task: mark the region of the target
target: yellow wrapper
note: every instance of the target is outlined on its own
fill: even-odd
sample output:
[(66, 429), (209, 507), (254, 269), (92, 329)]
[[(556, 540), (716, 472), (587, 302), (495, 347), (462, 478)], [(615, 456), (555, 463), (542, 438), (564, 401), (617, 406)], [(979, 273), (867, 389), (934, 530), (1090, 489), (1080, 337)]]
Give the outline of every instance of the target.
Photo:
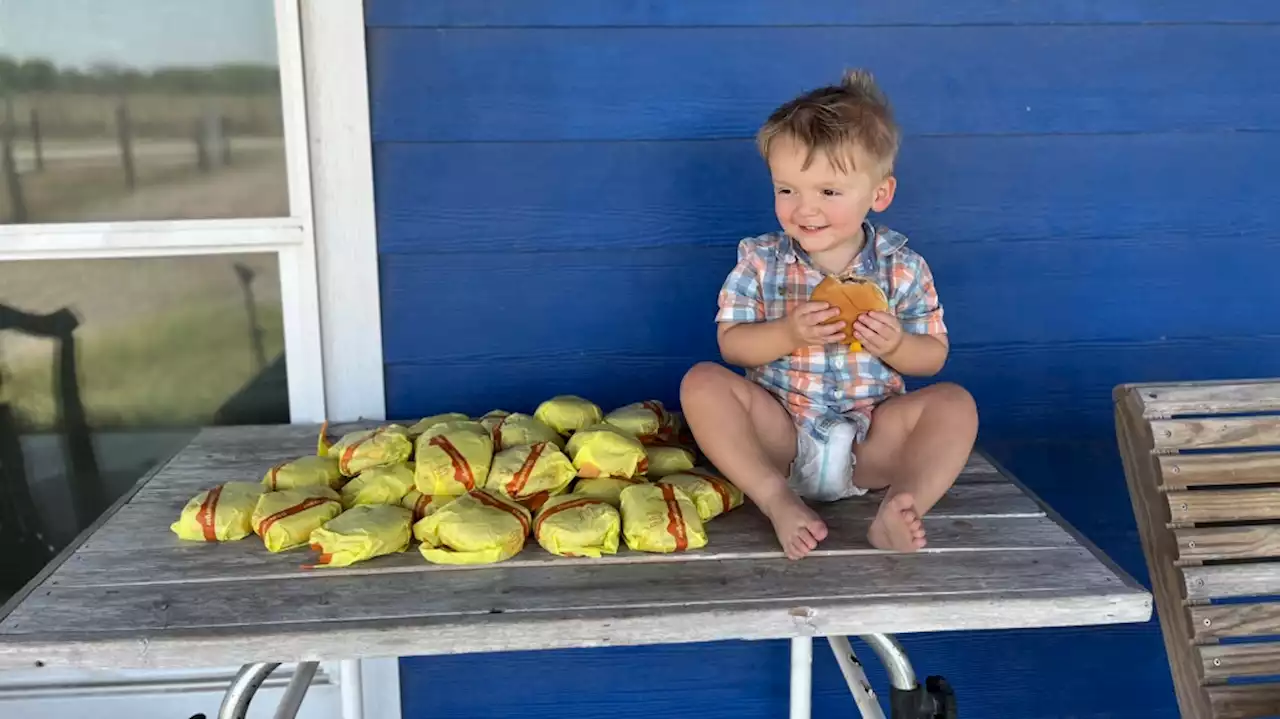
[(691, 498), (697, 508), (700, 519), (705, 522), (742, 505), (744, 501), (744, 494), (728, 480), (701, 469), (693, 469), (664, 477), (655, 484), (668, 484), (680, 489)]
[(603, 421), (603, 413), (599, 406), (583, 398), (573, 395), (559, 395), (541, 403), (535, 411), (534, 417), (561, 434), (567, 436), (579, 430)]
[(554, 429), (528, 414), (512, 413), (502, 418), (491, 430), (495, 451), (499, 451), (513, 447), (532, 444), (545, 441), (554, 443), (558, 448), (563, 449), (565, 445), (564, 439)]
[(177, 520), (171, 525), (171, 529), (181, 540), (196, 541), (235, 541), (248, 536), (252, 531), (251, 521), (254, 509), (263, 491), (263, 487), (257, 483), (243, 482), (228, 482), (198, 494), (188, 501)]
[(581, 477), (594, 477), (605, 476), (630, 477), (647, 472), (647, 457), (644, 446), (636, 437), (609, 423), (598, 423), (577, 432), (570, 438), (567, 447), (568, 454)]
[(268, 551), (279, 552), (309, 544), (311, 533), (322, 525), (342, 512), (342, 506), (337, 493), (326, 487), (309, 487), (263, 493), (253, 511), (252, 520), (253, 531), (262, 538)]
[(538, 506), (548, 497), (564, 493), (576, 477), (576, 469), (567, 457), (552, 443), (543, 441), (530, 445), (519, 446), (506, 449), (496, 454), (485, 486), (488, 490), (526, 504), (539, 495), (543, 495)]
[(337, 457), (340, 472), (345, 476), (352, 477), (367, 469), (378, 466), (394, 465), (409, 460), (413, 452), (413, 446), (406, 428), (397, 424), (389, 424), (374, 429), (348, 433), (326, 449), (322, 445), (322, 456)]
[(696, 507), (690, 498), (681, 490), (671, 485), (654, 483), (627, 487), (621, 494), (621, 511), (624, 535), (627, 546), (636, 551), (668, 553), (701, 548), (707, 544), (707, 536)]
[(494, 428), (512, 413), (499, 409), (494, 409), (481, 416), (477, 421), (492, 435)]
[(422, 418), (408, 429), (407, 434), (411, 439), (415, 439), (422, 434), (436, 425), (446, 422), (455, 421), (465, 421), (470, 419), (467, 415), (460, 413), (444, 413)]
[(366, 469), (340, 489), (340, 497), (344, 507), (348, 509), (358, 505), (397, 505), (404, 498), (405, 494), (414, 488), (414, 464), (410, 462)]
[(415, 489), (411, 489), (405, 495), (399, 504), (413, 513), (413, 522), (417, 522), (454, 499), (452, 496), (436, 496), (423, 494)]
[(262, 485), (269, 491), (273, 491), (311, 486), (326, 486), (336, 490), (343, 484), (343, 477), (338, 466), (338, 458), (330, 456), (305, 456), (292, 460), (279, 463), (267, 471), (262, 480)]
[(415, 459), (415, 488), (424, 494), (456, 496), (484, 486), (493, 457), (493, 440), (478, 422), (468, 420), (436, 424), (418, 438)]
[(615, 477), (580, 478), (573, 487), (572, 494), (600, 499), (615, 507), (620, 507), (620, 494), (626, 487), (646, 483), (647, 479), (643, 475), (629, 478)]
[(665, 444), (653, 444), (645, 446), (648, 462), (647, 474), (651, 477), (661, 477), (692, 469), (695, 465), (696, 458), (693, 452), (683, 447)]
[(409, 547), (412, 511), (399, 506), (381, 504), (357, 506), (343, 513), (312, 532), (310, 538), (311, 547), (321, 554), (312, 567), (341, 567), (379, 556), (404, 551)]
[(421, 540), (420, 552), (427, 561), (440, 564), (487, 564), (503, 561), (516, 555), (522, 550), (530, 530), (530, 513), (524, 506), (480, 489), (458, 497), (427, 516), (414, 526), (414, 535)]
[(620, 428), (633, 435), (645, 444), (657, 441), (669, 430), (670, 424), (669, 416), (661, 402), (656, 400), (650, 400), (624, 406), (616, 409), (604, 416), (603, 421)]
[(549, 553), (569, 557), (590, 557), (597, 558), (605, 554), (616, 554), (619, 544), (621, 520), (618, 510), (603, 500), (570, 494), (550, 498), (537, 513), (533, 528), (534, 535), (540, 545)]

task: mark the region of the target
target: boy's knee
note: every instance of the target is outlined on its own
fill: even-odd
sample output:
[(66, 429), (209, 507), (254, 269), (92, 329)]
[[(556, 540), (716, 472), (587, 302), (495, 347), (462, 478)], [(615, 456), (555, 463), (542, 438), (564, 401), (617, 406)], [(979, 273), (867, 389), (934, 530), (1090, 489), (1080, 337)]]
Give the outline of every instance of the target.
[(949, 382), (942, 382), (934, 385), (935, 402), (947, 411), (954, 414), (960, 421), (970, 421), (976, 426), (978, 417), (976, 403), (971, 394), (964, 388), (957, 384)]
[(687, 402), (689, 398), (694, 397), (709, 391), (713, 391), (724, 383), (725, 374), (732, 374), (723, 367), (713, 362), (700, 362), (691, 368), (684, 376), (681, 383), (680, 392), (682, 402)]

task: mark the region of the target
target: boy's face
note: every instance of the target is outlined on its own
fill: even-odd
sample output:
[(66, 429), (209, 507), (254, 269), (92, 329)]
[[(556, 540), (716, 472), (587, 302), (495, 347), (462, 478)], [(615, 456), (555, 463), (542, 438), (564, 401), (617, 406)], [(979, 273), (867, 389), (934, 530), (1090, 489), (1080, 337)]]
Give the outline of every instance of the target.
[(824, 153), (816, 153), (808, 167), (803, 167), (809, 149), (789, 137), (779, 136), (771, 143), (768, 160), (775, 191), (775, 212), (783, 230), (798, 242), (809, 255), (824, 253), (859, 243), (861, 225), (869, 210), (884, 211), (892, 200), (896, 183), (892, 176), (882, 179), (873, 173), (875, 164), (861, 148), (854, 148), (851, 165), (846, 161), (846, 173), (838, 170)]

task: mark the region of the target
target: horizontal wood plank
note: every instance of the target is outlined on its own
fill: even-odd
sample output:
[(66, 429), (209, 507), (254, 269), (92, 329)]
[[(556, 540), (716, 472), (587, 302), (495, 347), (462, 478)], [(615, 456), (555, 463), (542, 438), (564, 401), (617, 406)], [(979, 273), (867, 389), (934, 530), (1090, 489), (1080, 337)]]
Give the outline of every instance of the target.
[(1171, 521), (1175, 523), (1206, 523), (1251, 520), (1280, 519), (1280, 489), (1262, 488), (1237, 489), (1170, 491), (1165, 496), (1170, 508)]
[[(314, 560), (314, 554), (305, 549), (276, 554), (267, 552), (255, 536), (241, 541), (214, 545), (161, 539), (148, 548), (145, 563), (129, 562), (127, 554), (144, 548), (103, 551), (101, 542), (73, 556), (63, 568), (49, 579), (48, 586), (114, 585), (136, 583), (217, 582), (269, 578), (370, 575), (375, 582), (382, 574), (440, 572), (448, 569), (425, 562), (414, 545), (408, 551), (363, 562), (348, 568), (305, 569), (301, 566)], [(924, 521), (929, 543), (924, 552), (954, 554), (956, 562), (983, 561), (975, 554), (987, 551), (1034, 551), (1071, 547), (1077, 544), (1059, 525), (1044, 517), (987, 517), (963, 519), (929, 516)], [(676, 555), (636, 552), (621, 546), (619, 553), (591, 561), (596, 565), (714, 561), (752, 558), (765, 559), (783, 557), (767, 519), (753, 507), (744, 507), (707, 524), (709, 545), (702, 549)], [(856, 563), (862, 556), (881, 553), (869, 545), (865, 537), (872, 521), (868, 513), (832, 512), (822, 512), (831, 534), (811, 556), (843, 556)], [(503, 564), (510, 566), (582, 565), (584, 560), (548, 554), (531, 536), (522, 552)]]
[(1184, 489), (1190, 487), (1218, 486), (1280, 483), (1280, 452), (1251, 452), (1243, 453), (1173, 455), (1160, 456), (1161, 480), (1164, 487), (1171, 489)]
[(592, 0), (489, 0), (481, 4), (470, 0), (367, 0), (365, 9), (369, 27), (480, 27), (711, 26), (847, 25), (870, 26), (1062, 23), (1240, 23), (1280, 21), (1280, 8), (1266, 0), (1229, 0), (1207, 4), (1193, 0), (1109, 0), (1102, 2), (1058, 0), (1029, 3), (1018, 0), (988, 0), (982, 3), (937, 3), (930, 0), (902, 0), (878, 4), (850, 3), (843, 0), (811, 0), (789, 6), (768, 0), (705, 0), (689, 3), (603, 3)]
[(1159, 450), (1190, 449), (1242, 448), (1280, 445), (1280, 415), (1259, 416), (1224, 419), (1183, 419), (1153, 420), (1152, 425), (1155, 449)]
[[(811, 27), (494, 29), (374, 28), (369, 31), (370, 95), (374, 142), (628, 140), (750, 137), (775, 107), (806, 89), (838, 81), (842, 67), (869, 66), (874, 70), (907, 134), (1108, 133), (1280, 129), (1280, 94), (1274, 91), (1268, 52), (1280, 42), (1280, 25), (1146, 25), (1139, 27), (1055, 26), (1027, 27)], [(945, 72), (937, 71), (938, 56), (949, 58)]]
[(1280, 596), (1280, 563), (1249, 563), (1242, 564), (1187, 567), (1182, 570), (1186, 589), (1186, 597), (1191, 600), (1256, 596)]
[(1214, 381), (1167, 384), (1145, 384), (1136, 387), (1143, 401), (1144, 416), (1151, 418), (1164, 418), (1186, 414), (1197, 414), (1204, 415), (1261, 412), (1280, 410), (1280, 379), (1260, 379), (1246, 382), (1230, 381)]
[[(1280, 636), (1280, 603), (1261, 603), (1253, 604), (1233, 603), (1190, 607), (1194, 641), (1201, 644), (1210, 643), (1227, 638)], [(1280, 664), (1276, 664), (1274, 673), (1280, 676)]]
[(1264, 683), (1227, 686), (1214, 686), (1205, 688), (1213, 711), (1213, 719), (1260, 719), (1266, 717), (1273, 717), (1280, 713), (1280, 683)]
[(1203, 667), (1203, 676), (1206, 681), (1221, 682), (1233, 677), (1254, 677), (1273, 676), (1280, 672), (1280, 643), (1270, 642), (1249, 644), (1223, 644), (1197, 647)]
[(40, 601), (24, 603), (0, 624), (0, 636), (62, 631), (87, 633), (117, 631), (151, 632), (237, 625), (250, 635), (264, 626), (317, 621), (406, 620), (422, 617), (522, 613), (545, 615), (579, 610), (648, 607), (658, 613), (678, 613), (679, 607), (734, 602), (769, 602), (783, 612), (812, 601), (842, 598), (852, 602), (885, 597), (931, 597), (936, 603), (959, 595), (1067, 591), (1098, 593), (1133, 591), (1085, 550), (1072, 548), (1032, 552), (984, 551), (976, 561), (958, 561), (950, 554), (868, 555), (851, 562), (847, 557), (819, 557), (796, 563), (785, 559), (726, 560), (717, 562), (645, 563), (606, 568), (589, 563), (548, 567), (493, 566), (436, 572), (428, 583), (417, 573), (380, 575), (376, 581), (357, 576), (249, 580), (238, 582), (42, 588)]
[(1228, 559), (1256, 559), (1280, 557), (1280, 525), (1252, 525), (1248, 526), (1202, 527), (1180, 528), (1174, 531), (1177, 541), (1179, 562), (1199, 562)]

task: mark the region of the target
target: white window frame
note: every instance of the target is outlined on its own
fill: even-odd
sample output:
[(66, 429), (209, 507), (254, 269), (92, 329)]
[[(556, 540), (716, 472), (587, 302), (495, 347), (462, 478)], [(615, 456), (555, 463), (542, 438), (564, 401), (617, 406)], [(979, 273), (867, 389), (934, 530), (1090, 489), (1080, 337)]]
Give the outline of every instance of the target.
[[(385, 419), (383, 365), (363, 0), (274, 0), (290, 210), (289, 217), (0, 225), (0, 261), (118, 258), (266, 252), (278, 253), (290, 411), (293, 423)], [(333, 662), (326, 671), (339, 681), (342, 719), (400, 719), (399, 659)], [(74, 694), (102, 679), (102, 673), (42, 671), (38, 684)], [(166, 687), (164, 672), (146, 672), (113, 687), (112, 693), (136, 691), (139, 697)], [(0, 706), (15, 683), (31, 687), (33, 676), (0, 676)]]

